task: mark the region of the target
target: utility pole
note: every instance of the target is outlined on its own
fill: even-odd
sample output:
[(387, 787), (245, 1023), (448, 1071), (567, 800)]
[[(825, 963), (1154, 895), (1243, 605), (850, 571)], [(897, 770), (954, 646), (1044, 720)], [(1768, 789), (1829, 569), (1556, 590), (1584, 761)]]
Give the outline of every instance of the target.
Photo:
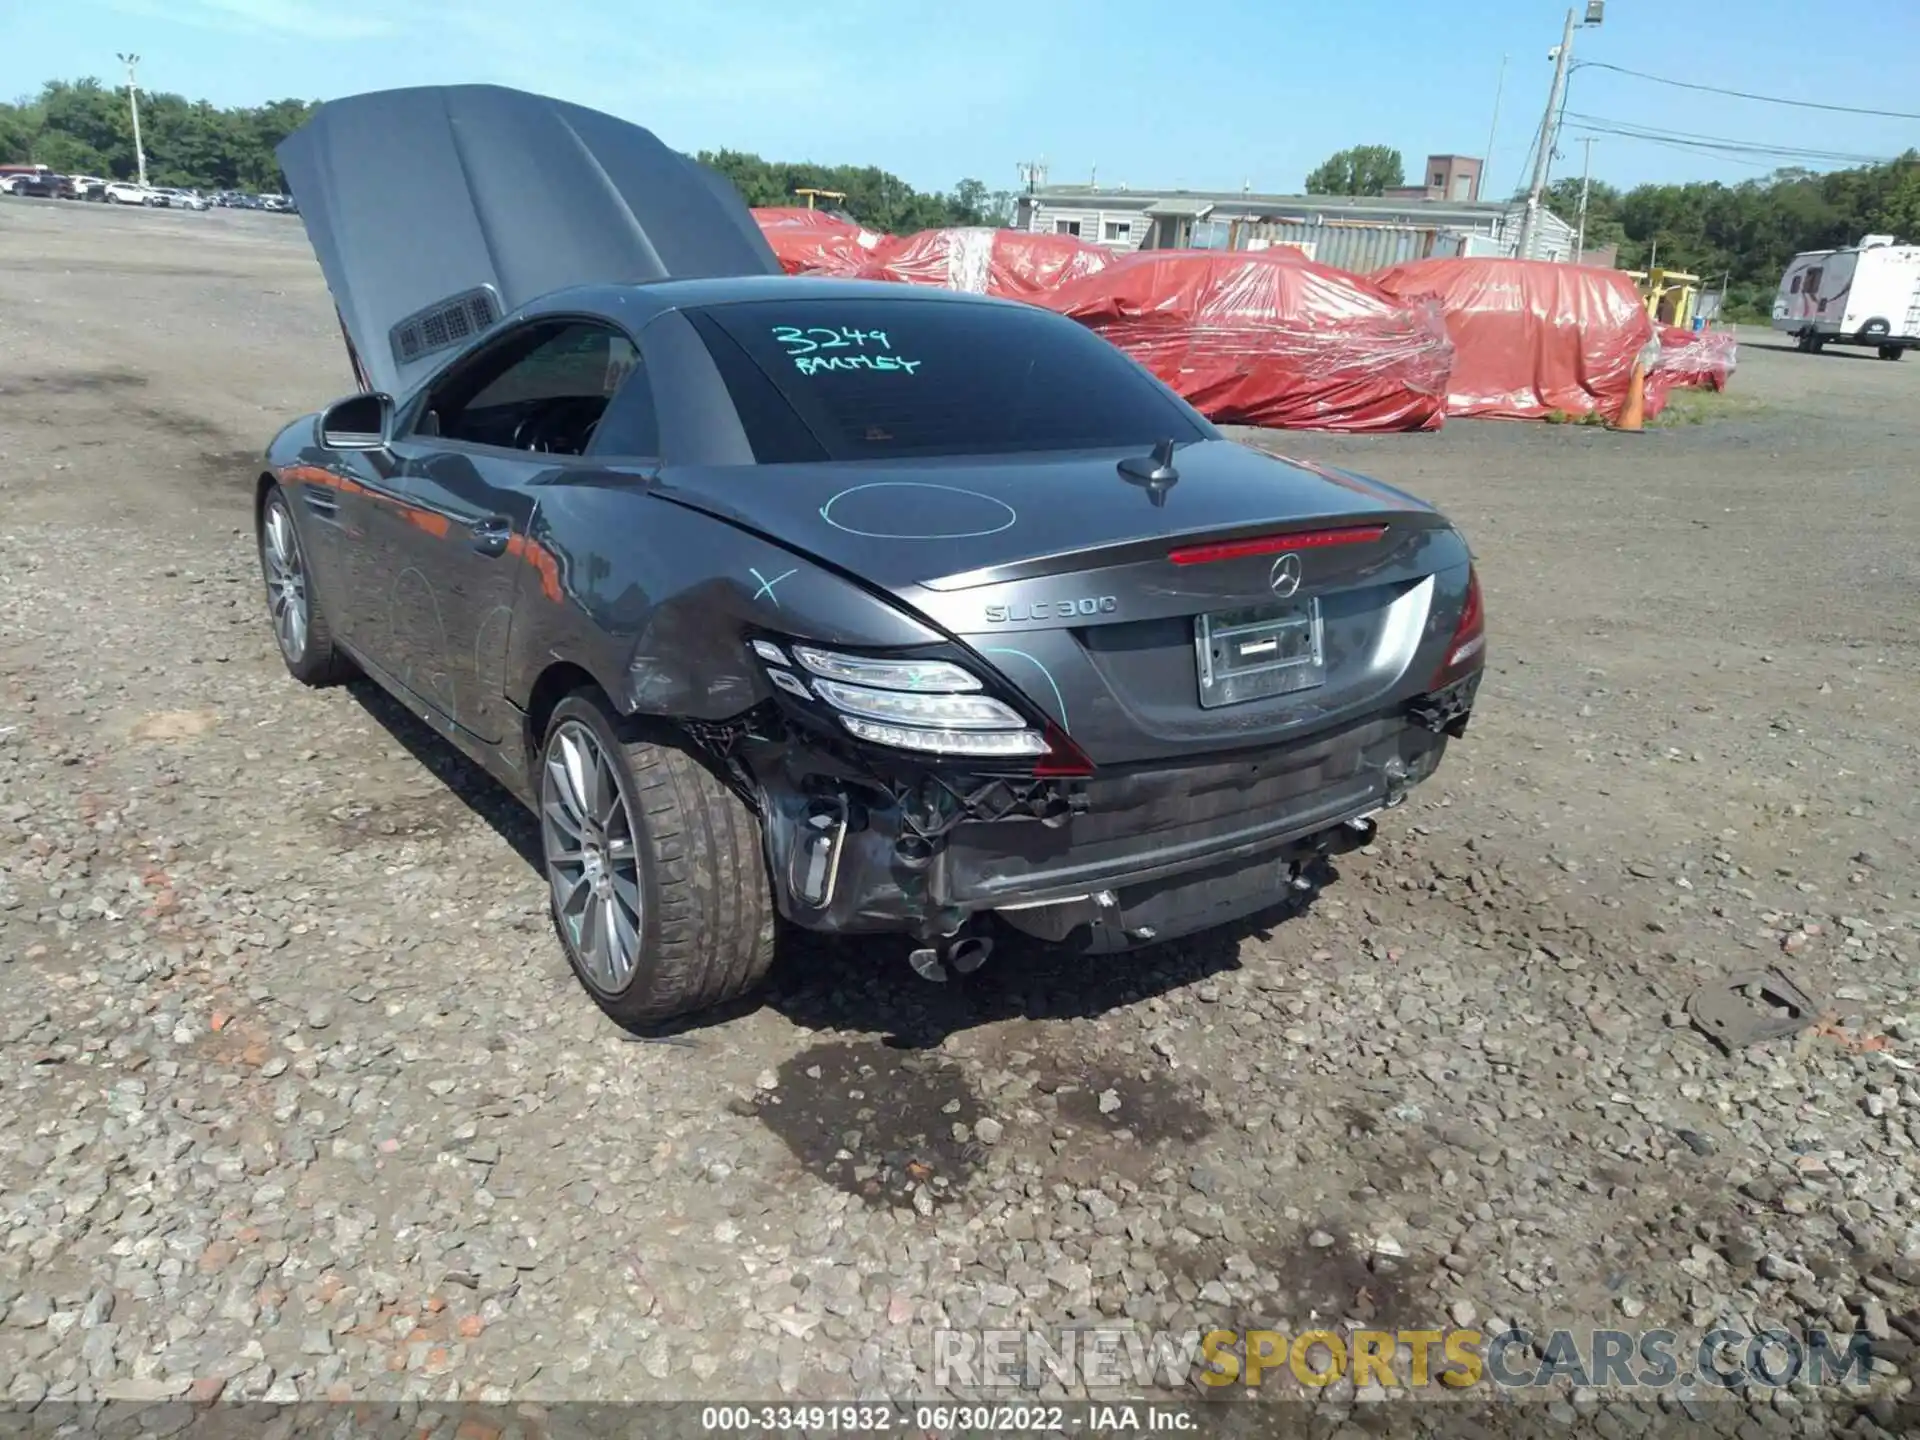
[(1592, 146), (1596, 137), (1589, 135), (1582, 139), (1585, 154), (1581, 192), (1578, 213), (1577, 237), (1574, 253), (1574, 263), (1578, 264), (1585, 251), (1585, 239), (1590, 183)]
[(1496, 143), (1499, 114), (1504, 86), (1504, 74), (1509, 58), (1509, 54), (1503, 53), (1497, 79), (1488, 143), (1482, 162), (1482, 168), (1479, 183), (1476, 189), (1475, 199), (1483, 198), (1490, 194), (1488, 187), (1488, 176)]
[(128, 79), (128, 91), (136, 156), (138, 185), (143, 189), (147, 188), (147, 175), (142, 142), (137, 98), (136, 67), (140, 59), (138, 54), (121, 53), (116, 57), (127, 67)]
[(1555, 71), (1546, 109), (1541, 123), (1532, 178), (1526, 203), (1518, 249), (1518, 258), (1529, 259), (1556, 135), (1558, 113), (1571, 55), (1572, 38), (1575, 25), (1575, 12), (1570, 7), (1566, 14), (1562, 41), (1555, 53)]

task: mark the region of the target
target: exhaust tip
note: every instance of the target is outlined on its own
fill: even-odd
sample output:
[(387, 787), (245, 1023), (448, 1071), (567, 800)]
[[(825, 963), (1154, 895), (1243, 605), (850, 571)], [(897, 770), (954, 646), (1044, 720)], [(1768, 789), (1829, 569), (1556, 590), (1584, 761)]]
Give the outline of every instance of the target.
[(961, 939), (954, 944), (948, 952), (947, 963), (958, 974), (970, 974), (986, 963), (994, 947), (994, 941), (988, 938), (975, 936)]
[(991, 955), (994, 943), (990, 938), (970, 935), (938, 941), (911, 949), (908, 958), (911, 967), (922, 979), (943, 984), (954, 974), (968, 974), (979, 969)]

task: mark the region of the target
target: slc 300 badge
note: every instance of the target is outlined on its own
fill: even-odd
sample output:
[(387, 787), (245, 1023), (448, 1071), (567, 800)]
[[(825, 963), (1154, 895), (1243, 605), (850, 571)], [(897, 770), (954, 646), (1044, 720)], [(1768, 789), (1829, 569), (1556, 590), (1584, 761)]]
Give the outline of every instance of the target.
[(1075, 619), (1115, 613), (1118, 607), (1117, 596), (1108, 595), (1060, 600), (986, 606), (985, 620), (991, 624), (1020, 623), (1053, 619)]

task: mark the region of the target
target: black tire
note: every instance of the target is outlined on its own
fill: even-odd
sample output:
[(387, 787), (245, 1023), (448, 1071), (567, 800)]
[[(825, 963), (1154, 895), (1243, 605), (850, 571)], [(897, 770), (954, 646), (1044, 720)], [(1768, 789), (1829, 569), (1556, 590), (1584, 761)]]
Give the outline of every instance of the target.
[(1878, 347), (1879, 358), (1886, 361), (1898, 361), (1902, 359), (1905, 347), (1889, 344)]
[[(561, 701), (547, 723), (538, 778), (543, 856), (554, 928), (577, 979), (607, 1015), (626, 1028), (641, 1028), (708, 1009), (746, 995), (763, 980), (774, 958), (777, 922), (758, 818), (740, 797), (686, 751), (645, 738), (618, 716), (598, 689), (583, 689)], [(551, 862), (557, 832), (546, 816), (556, 785), (550, 766), (558, 739), (571, 723), (588, 728), (608, 759), (631, 818), (636, 874), (642, 901), (637, 950), (631, 975), (619, 990), (606, 988), (592, 976), (561, 913)]]
[(268, 529), (275, 513), (283, 516), (301, 572), (307, 619), (303, 641), (296, 645), (283, 635), (279, 625), (274, 625), (276, 643), (290, 674), (303, 684), (316, 688), (338, 685), (358, 673), (350, 660), (336, 648), (312, 575), (306, 564), (297, 526), (293, 523), (291, 506), (283, 490), (276, 484), (268, 488), (260, 507), (256, 541), (269, 607), (269, 620), (273, 622), (275, 593), (272, 566), (269, 559)]

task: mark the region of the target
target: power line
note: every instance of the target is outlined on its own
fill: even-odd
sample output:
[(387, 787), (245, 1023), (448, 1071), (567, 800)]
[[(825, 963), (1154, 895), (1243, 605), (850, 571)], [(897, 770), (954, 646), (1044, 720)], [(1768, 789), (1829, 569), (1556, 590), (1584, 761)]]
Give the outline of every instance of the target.
[(1574, 69), (1597, 68), (1664, 85), (1778, 105), (1874, 117), (1920, 121), (1920, 113), (1902, 112), (1874, 108), (1854, 107), (1765, 95), (1657, 76), (1606, 62), (1592, 61), (1577, 61)]
[(1822, 161), (1837, 164), (1871, 165), (1887, 163), (1887, 157), (1805, 147), (1798, 147), (1669, 130), (1577, 112), (1568, 112), (1568, 119), (1595, 133), (1735, 155), (1750, 155)]
[[(1634, 139), (1689, 154), (1697, 155), (1702, 153), (1700, 147), (1691, 143), (1646, 137), (1629, 136), (1620, 138)], [(1765, 173), (1780, 168), (1778, 162), (1767, 164), (1737, 155), (1727, 155), (1719, 157), (1731, 163), (1740, 165)]]

